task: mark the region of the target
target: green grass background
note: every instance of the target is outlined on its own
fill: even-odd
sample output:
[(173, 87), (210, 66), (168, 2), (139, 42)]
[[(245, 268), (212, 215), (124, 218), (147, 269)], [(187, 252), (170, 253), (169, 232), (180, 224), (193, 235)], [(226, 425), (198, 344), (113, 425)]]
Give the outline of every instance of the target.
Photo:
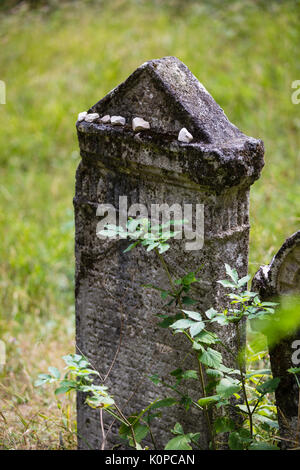
[[(222, 107), (231, 121), (247, 134), (264, 140), (266, 164), (261, 178), (251, 189), (251, 220), (250, 269), (253, 274), (261, 264), (268, 263), (287, 237), (300, 227), (300, 105), (291, 104), (292, 82), (300, 78), (299, 46), (300, 42), (299, 1), (226, 1), (176, 1), (172, 2), (117, 0), (113, 1), (74, 1), (31, 9), (23, 2), (18, 8), (0, 15), (0, 79), (5, 81), (7, 89), (6, 104), (0, 106), (0, 237), (0, 336), (7, 344), (8, 361), (1, 379), (4, 417), (7, 421), (18, 411), (24, 417), (0, 432), (0, 446), (7, 448), (58, 446), (56, 436), (48, 445), (39, 442), (39, 422), (32, 418), (32, 411), (37, 402), (36, 412), (46, 406), (51, 407), (52, 395), (33, 390), (32, 381), (43, 366), (60, 364), (59, 355), (73, 350), (74, 299), (73, 294), (74, 259), (74, 231), (72, 198), (74, 194), (75, 171), (79, 161), (75, 122), (78, 113), (90, 107), (146, 60), (171, 55), (179, 57), (199, 79)], [(59, 407), (48, 415), (61, 420), (59, 426), (71, 436), (74, 429)], [(72, 447), (74, 443), (70, 437), (67, 445)]]

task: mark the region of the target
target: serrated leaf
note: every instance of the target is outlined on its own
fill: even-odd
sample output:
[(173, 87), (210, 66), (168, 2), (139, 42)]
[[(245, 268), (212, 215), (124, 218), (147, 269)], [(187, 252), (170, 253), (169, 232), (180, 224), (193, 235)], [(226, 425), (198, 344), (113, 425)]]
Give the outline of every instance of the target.
[(251, 443), (248, 449), (251, 450), (280, 450), (278, 446), (264, 442), (254, 442), (252, 443)]
[(192, 311), (182, 310), (189, 318), (191, 318), (196, 321), (202, 321), (202, 317), (200, 313)]
[(218, 417), (214, 422), (214, 428), (216, 433), (222, 433), (227, 432), (234, 431), (235, 427), (235, 424), (233, 420), (227, 417)]
[(181, 424), (177, 422), (174, 427), (171, 431), (173, 434), (184, 434), (184, 432)]
[(243, 277), (244, 278), (239, 279), (238, 284), (239, 287), (241, 287), (245, 284), (251, 279), (251, 275), (247, 275)]
[(225, 267), (227, 275), (233, 280), (235, 284), (238, 283), (238, 274), (235, 268), (231, 268), (228, 264), (225, 263)]
[(155, 402), (151, 405), (151, 409), (155, 409), (165, 407), (169, 407), (174, 405), (178, 403), (178, 401), (172, 397), (167, 397), (169, 398), (162, 399)]
[(205, 330), (202, 330), (197, 336), (197, 341), (199, 341), (199, 343), (210, 344), (216, 344), (220, 342), (220, 341), (216, 334)]
[(217, 378), (222, 378), (223, 376), (223, 372), (219, 370), (215, 369), (207, 369), (206, 371), (207, 375)]
[(177, 321), (170, 326), (173, 329), (183, 329), (183, 330), (194, 324), (194, 321), (186, 319), (182, 319)]
[(261, 394), (263, 395), (267, 393), (271, 393), (275, 391), (280, 381), (280, 378), (275, 378), (271, 379), (258, 386), (257, 386), (256, 390)]
[(222, 361), (222, 357), (221, 353), (209, 347), (205, 350), (199, 355), (199, 359), (201, 362), (209, 367), (212, 367), (218, 369)]
[(205, 327), (205, 324), (201, 321), (197, 322), (195, 322), (190, 328), (190, 334), (192, 338), (199, 334)]
[(249, 431), (245, 429), (239, 429), (241, 430), (230, 433), (228, 441), (229, 447), (232, 450), (243, 450), (247, 448), (251, 442), (252, 439), (251, 439)]
[(204, 407), (212, 405), (215, 403), (217, 403), (220, 399), (219, 395), (212, 395), (214, 396), (204, 397), (199, 399), (198, 402), (199, 405)]
[(223, 287), (230, 288), (234, 288), (238, 287), (232, 282), (228, 280), (218, 280), (217, 282), (221, 284)]
[(258, 413), (254, 413), (255, 419), (256, 419), (262, 423), (267, 425), (269, 427), (273, 429), (279, 429), (279, 426), (277, 421), (271, 419), (266, 416), (264, 416)]
[(165, 450), (192, 450), (192, 447), (189, 445), (190, 441), (190, 437), (185, 435), (178, 435), (170, 440), (166, 445), (165, 448)]
[(60, 371), (55, 367), (50, 367), (52, 366), (48, 367), (48, 370), (51, 375), (56, 379), (59, 379), (60, 377)]
[(238, 393), (240, 389), (240, 386), (231, 379), (231, 380), (227, 378), (223, 378), (219, 383), (216, 388), (216, 392), (223, 398), (227, 398), (231, 397), (234, 393)]
[(213, 308), (211, 308), (205, 312), (205, 316), (206, 315), (208, 319), (211, 319), (217, 315), (218, 315), (218, 312)]
[(184, 371), (182, 375), (182, 379), (194, 379), (198, 380), (198, 375), (196, 370), (188, 370)]

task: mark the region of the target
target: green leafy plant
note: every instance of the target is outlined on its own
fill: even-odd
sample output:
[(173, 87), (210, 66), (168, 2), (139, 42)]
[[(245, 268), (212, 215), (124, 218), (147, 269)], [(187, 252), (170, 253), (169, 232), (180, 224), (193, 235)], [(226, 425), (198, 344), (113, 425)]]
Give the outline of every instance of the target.
[[(199, 282), (197, 276), (202, 267), (195, 272), (189, 272), (178, 279), (172, 275), (163, 256), (170, 247), (169, 240), (175, 237), (177, 233), (173, 228), (185, 222), (173, 220), (163, 225), (151, 226), (150, 221), (144, 218), (128, 220), (125, 231), (121, 226), (108, 225), (98, 234), (109, 237), (130, 238), (131, 244), (123, 251), (128, 252), (139, 246), (156, 253), (169, 282), (169, 290), (148, 283), (142, 287), (157, 290), (168, 309), (172, 304), (176, 312), (158, 313), (160, 327), (169, 329), (171, 334), (184, 336), (190, 345), (190, 352), (195, 358), (197, 366), (195, 370), (185, 370), (180, 367), (170, 372), (170, 380), (154, 375), (149, 377), (154, 384), (159, 384), (176, 396), (159, 397), (135, 415), (126, 418), (111, 396), (104, 385), (95, 385), (90, 376), (94, 375), (99, 381), (100, 373), (94, 370), (83, 356), (71, 355), (64, 357), (67, 371), (62, 380), (57, 369), (49, 368), (49, 374), (40, 374), (36, 386), (57, 381), (59, 386), (55, 393), (68, 393), (73, 390), (79, 391), (87, 394), (86, 403), (93, 408), (99, 408), (110, 414), (121, 423), (119, 433), (129, 444), (137, 449), (147, 448), (142, 441), (147, 438), (151, 440), (154, 450), (157, 446), (150, 426), (154, 419), (163, 419), (160, 409), (171, 406), (183, 405), (187, 413), (192, 407), (205, 416), (210, 438), (210, 448), (217, 449), (226, 446), (233, 450), (258, 449), (276, 449), (272, 437), (277, 425), (274, 406), (270, 405), (267, 398), (277, 387), (279, 379), (270, 377), (271, 373), (270, 369), (246, 370), (246, 358), (242, 340), (246, 320), (263, 320), (273, 315), (276, 304), (271, 302), (261, 302), (257, 293), (247, 290), (247, 284), (250, 279), (249, 275), (239, 278), (237, 271), (225, 263), (226, 279), (217, 281), (228, 291), (228, 307), (222, 310), (211, 308), (203, 312), (187, 309), (185, 305), (192, 305), (198, 302), (191, 295), (193, 284)], [(171, 431), (175, 436), (166, 445), (165, 449), (184, 450), (199, 448), (200, 433), (185, 433), (179, 422)], [(223, 326), (232, 324), (234, 328), (237, 342), (236, 351), (232, 351), (218, 336), (213, 330), (215, 324)], [(199, 381), (202, 392), (197, 401), (182, 391), (181, 384), (188, 380)], [(226, 367), (223, 360), (223, 351), (232, 356), (234, 368)]]

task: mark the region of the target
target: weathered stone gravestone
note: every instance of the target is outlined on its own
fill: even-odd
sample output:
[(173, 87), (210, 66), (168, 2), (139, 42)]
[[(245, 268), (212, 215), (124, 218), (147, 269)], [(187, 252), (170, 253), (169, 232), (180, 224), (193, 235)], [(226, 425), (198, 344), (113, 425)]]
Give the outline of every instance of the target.
[[(292, 335), (280, 341), (274, 346), (270, 347), (270, 359), (273, 376), (281, 378), (279, 384), (275, 392), (277, 409), (278, 409), (278, 419), (280, 430), (280, 435), (284, 439), (281, 444), (282, 448), (295, 446), (294, 442), (297, 434), (299, 391), (294, 375), (288, 372), (287, 369), (300, 366), (300, 359), (297, 351), (300, 347), (300, 330)], [(300, 294), (300, 230), (286, 240), (278, 252), (273, 258), (270, 264), (266, 266), (262, 266), (256, 274), (252, 284), (252, 291), (258, 291), (262, 300), (276, 300), (280, 303), (280, 297), (287, 295), (291, 295)]]
[[(161, 311), (161, 300), (155, 291), (140, 286), (149, 283), (168, 289), (168, 280), (153, 252), (148, 253), (139, 248), (129, 253), (124, 253), (128, 240), (97, 239), (96, 232), (99, 219), (95, 214), (99, 203), (119, 207), (119, 196), (127, 197), (132, 217), (139, 207), (132, 204), (142, 204), (150, 210), (152, 204), (204, 205), (204, 247), (186, 251), (184, 242), (176, 241), (164, 256), (173, 275), (179, 277), (204, 265), (199, 274), (201, 281), (196, 289), (199, 305), (192, 308), (204, 311), (209, 308), (227, 304), (226, 292), (216, 281), (225, 277), (224, 262), (236, 267), (240, 276), (246, 276), (248, 261), (249, 213), (249, 187), (259, 177), (263, 164), (263, 143), (245, 135), (229, 121), (223, 111), (183, 63), (172, 56), (144, 63), (123, 83), (117, 87), (89, 110), (88, 119), (76, 122), (82, 160), (77, 171), (75, 204), (76, 226), (76, 301), (77, 345), (104, 376), (110, 370), (107, 385), (126, 416), (139, 411), (160, 394), (161, 398), (170, 394), (147, 379), (147, 375), (156, 373), (165, 377), (178, 366), (189, 347), (184, 340), (157, 326), (157, 313)], [(153, 422), (153, 433), (160, 450), (172, 436), (168, 431), (178, 420), (186, 432), (201, 431), (201, 447), (208, 446), (208, 433), (204, 418), (193, 410), (187, 414), (183, 408), (173, 407), (164, 411), (162, 421)], [(78, 400), (78, 431), (80, 448), (99, 448), (101, 443), (100, 413), (87, 407), (79, 395)], [(218, 331), (231, 350), (236, 349), (233, 327), (227, 327)], [(139, 132), (133, 131), (132, 121), (136, 116), (150, 123), (150, 128)], [(189, 132), (193, 140), (189, 143), (178, 142), (178, 134), (183, 127)], [(108, 447), (119, 441), (115, 425), (108, 437)], [(198, 399), (201, 393), (190, 380), (188, 393)], [(109, 117), (113, 115), (125, 118), (117, 127)], [(235, 365), (229, 355), (225, 360), (228, 365)], [(187, 367), (196, 369), (192, 361)], [(105, 429), (111, 420), (105, 419)]]

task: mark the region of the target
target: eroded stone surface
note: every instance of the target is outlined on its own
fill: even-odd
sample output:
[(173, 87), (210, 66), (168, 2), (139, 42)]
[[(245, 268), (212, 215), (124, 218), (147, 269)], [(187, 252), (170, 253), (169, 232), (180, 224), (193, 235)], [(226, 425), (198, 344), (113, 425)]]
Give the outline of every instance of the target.
[[(291, 295), (300, 294), (300, 230), (286, 240), (278, 252), (273, 258), (270, 265), (262, 266), (256, 274), (252, 286), (252, 290), (257, 291), (263, 300), (276, 300), (280, 302), (280, 297), (287, 295)], [(270, 357), (273, 376), (280, 378), (280, 382), (275, 393), (278, 410), (278, 418), (281, 437), (294, 440), (296, 435), (299, 393), (297, 384), (293, 375), (287, 372), (287, 369), (294, 367), (299, 367), (299, 365), (293, 363), (292, 360), (294, 350), (292, 346), (293, 342), (300, 339), (300, 331), (281, 341), (270, 349)], [(295, 446), (291, 442), (281, 441), (282, 448)]]
[[(119, 348), (119, 353), (107, 382), (110, 389), (126, 415), (138, 412), (158, 395), (167, 396), (171, 393), (153, 385), (146, 376), (155, 373), (165, 377), (176, 368), (190, 347), (180, 335), (172, 336), (168, 330), (159, 328), (156, 313), (161, 312), (161, 300), (156, 291), (140, 287), (148, 283), (168, 289), (168, 280), (153, 252), (147, 253), (141, 247), (129, 253), (123, 253), (129, 241), (99, 240), (96, 236), (96, 227), (99, 220), (96, 216), (97, 205), (104, 202), (118, 208), (119, 196), (128, 196), (128, 207), (135, 203), (144, 204), (150, 213), (151, 204), (200, 204), (204, 204), (205, 241), (203, 249), (195, 251), (184, 251), (184, 241), (175, 241), (164, 257), (172, 273), (179, 277), (203, 264), (195, 295), (199, 303), (192, 308), (199, 311), (227, 305), (228, 299), (225, 290), (216, 280), (225, 278), (224, 262), (236, 267), (240, 276), (247, 274), (249, 225), (249, 187), (259, 176), (263, 163), (263, 143), (243, 134), (229, 122), (222, 110), (186, 67), (176, 58), (169, 57), (144, 63), (122, 84), (90, 109), (101, 114), (122, 114), (129, 123), (134, 116), (143, 115), (149, 122), (152, 129), (136, 134), (129, 125), (116, 127), (84, 122), (76, 124), (82, 160), (77, 171), (75, 204), (76, 236), (76, 316), (77, 346), (105, 376)], [(186, 413), (182, 406), (164, 409), (162, 421), (153, 421), (153, 430), (160, 450), (172, 436), (168, 431), (179, 420), (186, 432), (200, 431), (202, 448), (208, 446), (208, 430), (203, 416), (193, 409)], [(78, 396), (78, 431), (80, 448), (99, 448), (101, 440), (99, 413), (87, 407)], [(236, 350), (234, 329), (230, 327), (219, 327), (218, 332), (232, 351)], [(186, 145), (177, 141), (178, 132), (185, 124), (192, 132), (196, 140)], [(190, 380), (182, 388), (196, 399), (202, 394), (197, 385)], [(116, 427), (107, 439), (110, 446), (118, 441)], [(192, 358), (184, 363), (188, 369), (196, 369), (196, 365)], [(231, 357), (225, 355), (225, 364), (236, 367)], [(110, 420), (106, 417), (106, 426)]]

